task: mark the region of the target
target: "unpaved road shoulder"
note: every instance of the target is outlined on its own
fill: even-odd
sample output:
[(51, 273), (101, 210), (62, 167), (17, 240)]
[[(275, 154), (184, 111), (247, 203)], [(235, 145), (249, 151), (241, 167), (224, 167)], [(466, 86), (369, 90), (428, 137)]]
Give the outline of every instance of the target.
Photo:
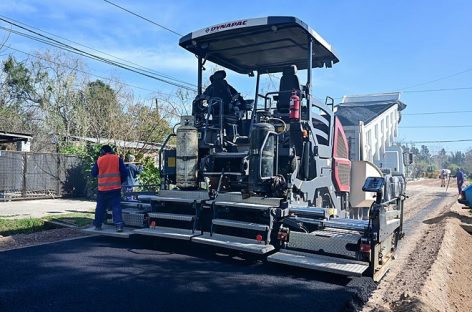
[(470, 211), (462, 209), (462, 205), (456, 204), (457, 195), (454, 188), (446, 193), (444, 188), (439, 188), (436, 180), (426, 180), (409, 185), (408, 189), (411, 196), (407, 201), (405, 207), (405, 227), (406, 237), (400, 244), (396, 259), (391, 268), (362, 311), (472, 311), (472, 302), (470, 282), (472, 278), (472, 272), (470, 262), (472, 258), (472, 236), (461, 227), (461, 223), (472, 223)]

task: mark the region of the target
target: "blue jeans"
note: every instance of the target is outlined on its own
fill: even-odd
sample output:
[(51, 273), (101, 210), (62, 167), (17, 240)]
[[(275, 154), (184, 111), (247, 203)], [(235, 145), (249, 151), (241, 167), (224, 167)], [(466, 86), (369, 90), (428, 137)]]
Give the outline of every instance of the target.
[[(128, 192), (133, 192), (134, 188), (131, 186), (124, 186), (123, 189), (124, 187), (124, 192), (130, 193)], [(133, 196), (126, 196), (126, 200), (132, 200), (134, 199)]]
[(97, 203), (96, 207), (94, 225), (100, 227), (105, 220), (106, 214), (106, 209), (111, 206), (112, 209), (113, 221), (115, 225), (123, 225), (122, 213), (120, 204), (121, 198), (121, 190), (114, 190), (110, 191), (97, 191)]

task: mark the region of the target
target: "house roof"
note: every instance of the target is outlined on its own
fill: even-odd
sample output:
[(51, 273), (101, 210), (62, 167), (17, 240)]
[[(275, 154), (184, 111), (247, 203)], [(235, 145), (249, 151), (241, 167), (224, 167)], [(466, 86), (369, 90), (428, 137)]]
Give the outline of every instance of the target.
[(34, 137), (30, 134), (24, 133), (12, 132), (0, 131), (0, 143), (9, 143), (21, 141), (29, 141)]
[(156, 151), (160, 150), (162, 144), (158, 143), (154, 143), (139, 141), (130, 141), (118, 140), (103, 138), (82, 137), (76, 136), (71, 136), (68, 138), (78, 141), (83, 141), (91, 143), (102, 144), (110, 144), (124, 148), (135, 149), (155, 150)]

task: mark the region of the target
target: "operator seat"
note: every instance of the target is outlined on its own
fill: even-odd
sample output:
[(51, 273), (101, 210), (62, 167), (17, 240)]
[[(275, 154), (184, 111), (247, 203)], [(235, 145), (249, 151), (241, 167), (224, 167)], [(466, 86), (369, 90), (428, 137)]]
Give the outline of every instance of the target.
[(293, 88), (297, 91), (297, 95), (300, 96), (301, 92), (300, 84), (297, 74), (296, 76), (297, 69), (296, 65), (292, 65), (283, 69), (283, 73), (280, 81), (279, 94), (277, 104), (277, 112), (285, 114), (289, 112), (290, 100)]

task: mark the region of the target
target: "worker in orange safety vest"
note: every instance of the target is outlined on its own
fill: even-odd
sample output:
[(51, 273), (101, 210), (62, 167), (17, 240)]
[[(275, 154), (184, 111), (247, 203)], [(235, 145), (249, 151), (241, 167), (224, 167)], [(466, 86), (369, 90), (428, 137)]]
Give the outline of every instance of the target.
[(113, 149), (108, 145), (103, 145), (100, 151), (100, 156), (92, 168), (92, 176), (98, 177), (98, 184), (97, 201), (94, 224), (96, 230), (101, 230), (106, 214), (106, 208), (110, 206), (112, 209), (113, 221), (116, 227), (117, 232), (123, 232), (123, 222), (120, 201), (121, 203), (121, 183), (126, 179), (127, 175), (126, 167), (123, 161), (119, 156), (114, 154)]

